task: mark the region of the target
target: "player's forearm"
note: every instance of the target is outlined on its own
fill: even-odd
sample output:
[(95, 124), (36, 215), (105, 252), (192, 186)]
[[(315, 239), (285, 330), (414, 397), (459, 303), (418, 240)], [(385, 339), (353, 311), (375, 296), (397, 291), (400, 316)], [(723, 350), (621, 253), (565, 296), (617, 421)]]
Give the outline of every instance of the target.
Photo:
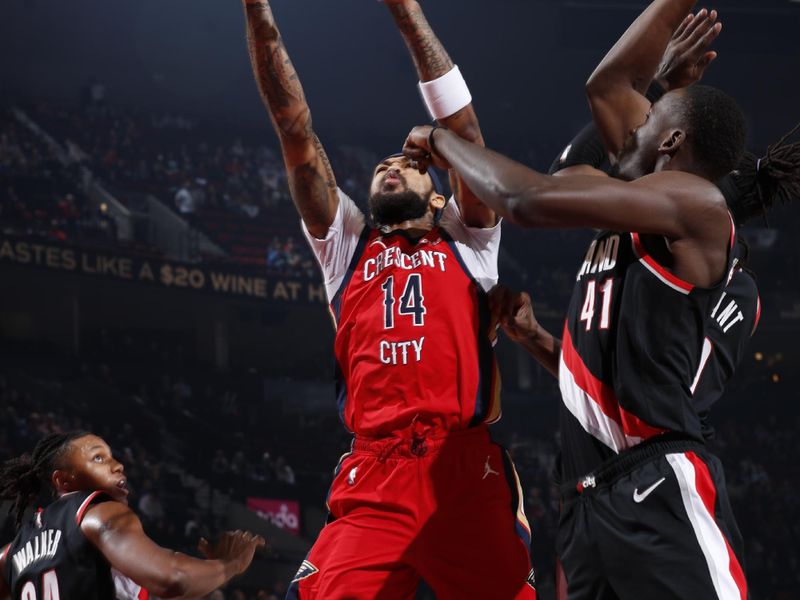
[(203, 560), (194, 558), (175, 552), (169, 564), (169, 571), (175, 576), (161, 589), (147, 589), (159, 598), (195, 598), (207, 595), (222, 586), (239, 573), (233, 563), (219, 560)]
[(513, 160), (491, 150), (469, 142), (444, 129), (437, 129), (432, 136), (434, 142), (436, 154), (444, 158), (465, 184), (481, 202), (498, 215), (522, 226), (537, 226), (535, 199), (539, 191), (548, 185), (548, 181), (554, 179), (536, 172)]
[(292, 198), (302, 218), (312, 235), (319, 238), (324, 238), (334, 217), (338, 201), (336, 181), (330, 163), (322, 145), (313, 130), (311, 114), (301, 84), (284, 45), (268, 2), (257, 2), (253, 0), (244, 0), (247, 25), (248, 50), (258, 88), (280, 141)]
[[(420, 81), (427, 82), (441, 77), (452, 69), (455, 65), (429, 24), (417, 0), (405, 0), (404, 2), (388, 4), (389, 9), (404, 39), (416, 68)], [(476, 114), (471, 103), (449, 117), (440, 120), (441, 124), (456, 132), (460, 136), (476, 143), (484, 144)]]
[(524, 339), (517, 342), (549, 372), (558, 379), (561, 348), (561, 340), (553, 336), (539, 325), (537, 329)]
[(410, 52), (421, 81), (430, 81), (442, 76), (451, 70), (454, 65), (451, 59), (431, 28), (423, 13), (422, 8), (416, 0), (406, 0), (402, 2), (386, 3), (399, 29)]
[(311, 140), (313, 136), (311, 114), (299, 79), (284, 45), (269, 3), (264, 1), (244, 0), (244, 5), (246, 17), (248, 50), (254, 74), (260, 94), (272, 120), (276, 132), (282, 141), (291, 140)]
[(639, 16), (604, 58), (595, 70), (587, 83), (587, 91), (590, 96), (594, 93), (600, 93), (609, 86), (618, 85), (626, 85), (643, 94), (654, 77), (658, 68), (662, 57), (673, 34), (696, 3), (696, 0), (656, 0)]

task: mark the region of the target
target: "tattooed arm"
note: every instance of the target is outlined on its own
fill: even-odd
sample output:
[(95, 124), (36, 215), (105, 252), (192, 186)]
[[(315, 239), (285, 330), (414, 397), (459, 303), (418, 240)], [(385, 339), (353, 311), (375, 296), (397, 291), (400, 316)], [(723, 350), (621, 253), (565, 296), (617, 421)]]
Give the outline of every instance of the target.
[(246, 14), (248, 50), (258, 88), (280, 141), (292, 198), (310, 233), (317, 238), (324, 238), (335, 216), (338, 205), (338, 198), (335, 178), (326, 154), (312, 127), (311, 115), (301, 84), (284, 45), (269, 4), (265, 1), (243, 0)]
[[(419, 79), (424, 82), (439, 78), (451, 70), (454, 64), (428, 23), (417, 0), (386, 0), (387, 5), (397, 24), (414, 61)], [(478, 199), (452, 170), (450, 176), (451, 185), (466, 224), (475, 227), (490, 227), (496, 224), (496, 215)], [(480, 145), (485, 145), (472, 103), (450, 116), (441, 120), (440, 124), (446, 127), (464, 139)]]

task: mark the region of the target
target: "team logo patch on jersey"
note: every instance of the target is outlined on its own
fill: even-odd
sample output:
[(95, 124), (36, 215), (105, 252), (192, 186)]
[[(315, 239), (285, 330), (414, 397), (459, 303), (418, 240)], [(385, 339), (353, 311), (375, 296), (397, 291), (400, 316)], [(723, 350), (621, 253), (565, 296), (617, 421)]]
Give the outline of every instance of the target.
[(532, 568), (526, 580), (526, 582), (529, 586), (535, 590), (536, 589), (535, 584), (535, 572)]
[(304, 560), (301, 565), (298, 571), (292, 581), (293, 583), (307, 578), (319, 572), (319, 569), (307, 560)]

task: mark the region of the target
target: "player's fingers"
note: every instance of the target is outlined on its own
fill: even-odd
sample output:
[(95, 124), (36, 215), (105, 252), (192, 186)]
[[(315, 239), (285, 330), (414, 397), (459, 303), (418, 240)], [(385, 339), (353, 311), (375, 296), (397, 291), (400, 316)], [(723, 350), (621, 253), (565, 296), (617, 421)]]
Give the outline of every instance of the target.
[(679, 40), (683, 36), (687, 29), (689, 25), (694, 19), (694, 15), (690, 13), (685, 18), (673, 35), (673, 40)]
[(266, 545), (266, 540), (263, 536), (259, 535), (255, 537), (255, 542), (257, 547), (265, 547)]
[(203, 537), (201, 537), (198, 543), (198, 549), (201, 553), (207, 557), (209, 556), (209, 543), (207, 539)]
[(710, 29), (706, 31), (704, 35), (697, 40), (689, 52), (694, 55), (700, 55), (706, 51), (706, 50), (720, 34), (722, 30), (722, 22), (718, 23), (715, 23)]
[(691, 20), (689, 21), (684, 29), (682, 36), (683, 40), (687, 39), (708, 17), (708, 12), (705, 8), (700, 10), (692, 16)]
[(693, 47), (714, 25), (714, 22), (709, 19), (707, 15), (705, 17), (696, 19), (695, 20), (692, 25), (691, 30), (685, 37), (684, 43), (684, 47), (689, 48)]
[(709, 51), (697, 62), (697, 68), (701, 74), (709, 65), (712, 62), (717, 58), (718, 54), (716, 51)]

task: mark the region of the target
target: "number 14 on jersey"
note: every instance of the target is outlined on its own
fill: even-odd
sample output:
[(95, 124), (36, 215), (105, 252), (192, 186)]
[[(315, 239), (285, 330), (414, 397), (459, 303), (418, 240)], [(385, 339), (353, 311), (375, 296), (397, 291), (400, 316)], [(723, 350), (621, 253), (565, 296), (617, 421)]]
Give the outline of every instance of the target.
[[(408, 276), (405, 287), (399, 299), (398, 316), (411, 316), (415, 327), (424, 326), (424, 319), (427, 311), (424, 302), (424, 296), (422, 292), (422, 281), (420, 273), (413, 273)], [(394, 294), (394, 277), (390, 275), (381, 287), (384, 292), (384, 329), (394, 329), (395, 321), (394, 307), (396, 302)]]

